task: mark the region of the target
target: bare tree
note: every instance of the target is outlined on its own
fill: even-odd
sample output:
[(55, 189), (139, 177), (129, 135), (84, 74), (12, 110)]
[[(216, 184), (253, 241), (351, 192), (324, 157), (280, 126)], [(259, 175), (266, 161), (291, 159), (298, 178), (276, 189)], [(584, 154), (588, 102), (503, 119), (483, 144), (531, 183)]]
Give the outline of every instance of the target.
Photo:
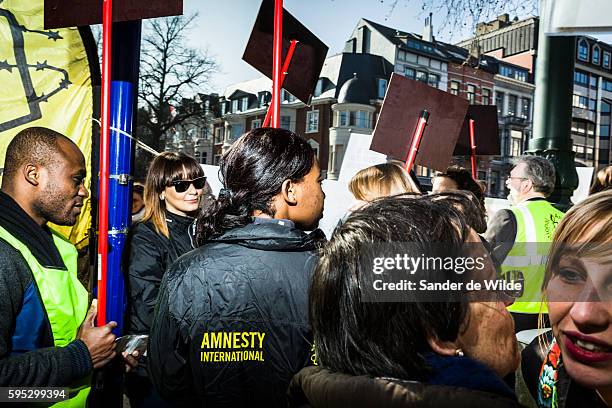
[[(466, 30), (473, 32), (477, 23), (488, 21), (503, 13), (508, 13), (515, 16), (537, 15), (539, 2), (538, 0), (420, 0), (422, 13), (433, 12), (440, 24), (438, 31), (440, 33), (445, 32), (449, 37), (453, 37), (453, 35), (460, 34)], [(399, 4), (406, 4), (415, 0), (390, 0), (389, 5), (389, 13), (390, 15)]]
[(206, 121), (206, 115), (202, 104), (195, 102), (193, 96), (206, 87), (212, 75), (218, 71), (218, 64), (205, 50), (186, 47), (185, 37), (198, 15), (194, 14), (188, 17), (176, 16), (151, 20), (145, 27), (141, 55), (139, 94), (140, 105), (138, 121), (139, 128), (138, 139), (159, 151), (166, 132), (187, 121)]

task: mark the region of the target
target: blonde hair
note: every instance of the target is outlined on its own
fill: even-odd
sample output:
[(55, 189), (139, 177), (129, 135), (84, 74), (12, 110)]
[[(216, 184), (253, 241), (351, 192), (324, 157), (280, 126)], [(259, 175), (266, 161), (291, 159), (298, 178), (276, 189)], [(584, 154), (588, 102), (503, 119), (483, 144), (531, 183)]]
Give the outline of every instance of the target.
[(612, 224), (609, 220), (612, 214), (612, 190), (608, 190), (593, 195), (582, 201), (569, 210), (562, 219), (555, 231), (543, 281), (543, 290), (547, 287), (559, 263), (561, 256), (568, 253), (568, 245), (573, 253), (582, 256), (593, 256), (610, 255), (610, 242), (612, 242)]
[(610, 189), (612, 188), (612, 166), (608, 166), (599, 170), (594, 176), (593, 182), (590, 188), (589, 194), (593, 194)]
[(418, 188), (406, 170), (394, 163), (385, 163), (376, 165), (361, 170), (349, 181), (349, 189), (355, 198), (362, 201), (371, 201), (378, 198), (390, 195), (392, 188), (395, 186), (399, 187), (404, 193), (421, 194)]
[(169, 232), (167, 224), (165, 211), (166, 207), (164, 200), (161, 200), (160, 195), (173, 181), (185, 179), (192, 180), (196, 178), (204, 176), (204, 172), (202, 168), (194, 158), (183, 153), (167, 152), (163, 152), (154, 159), (150, 165), (145, 183), (144, 194), (145, 211), (143, 217), (140, 222), (144, 222), (151, 221), (156, 232), (169, 239)]
[[(542, 287), (542, 300), (547, 301), (545, 291), (555, 272), (563, 255), (569, 254), (568, 250), (580, 256), (610, 256), (610, 243), (612, 239), (612, 225), (609, 221), (612, 210), (612, 190), (608, 190), (593, 195), (577, 204), (569, 210), (559, 223), (554, 234), (546, 266)], [(551, 344), (541, 335), (537, 343), (542, 350), (549, 350)], [(538, 328), (545, 328), (543, 312), (541, 310), (538, 317)]]

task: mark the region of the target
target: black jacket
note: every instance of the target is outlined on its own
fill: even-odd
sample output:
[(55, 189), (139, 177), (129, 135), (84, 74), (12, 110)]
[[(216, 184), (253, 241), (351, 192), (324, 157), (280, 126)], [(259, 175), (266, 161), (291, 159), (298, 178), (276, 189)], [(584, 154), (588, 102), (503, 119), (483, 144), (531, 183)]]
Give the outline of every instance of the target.
[[(544, 361), (549, 351), (549, 346), (553, 341), (552, 330), (536, 338), (521, 352), (521, 369), (517, 374), (521, 376), (529, 392), (531, 398), (528, 402), (537, 404), (538, 398), (538, 388), (540, 385), (540, 373)], [(603, 402), (597, 395), (595, 391), (585, 388), (571, 379), (568, 374), (563, 363), (563, 356), (561, 356), (561, 360), (558, 366), (556, 387), (557, 385), (557, 396), (558, 408), (597, 408), (606, 406)]]
[(497, 394), (463, 387), (443, 385), (431, 385), (414, 381), (406, 381), (390, 378), (375, 378), (367, 376), (354, 376), (330, 371), (321, 367), (306, 367), (297, 374), (293, 379), (288, 390), (289, 402), (289, 407), (302, 408), (383, 408), (387, 407), (400, 408), (474, 408), (514, 408), (523, 407), (517, 401)]
[(318, 230), (309, 235), (295, 228), (289, 220), (257, 220), (253, 223), (227, 232), (177, 260), (164, 277), (150, 338), (148, 352), (150, 377), (161, 395), (176, 405), (225, 407), (286, 406), (286, 390), (292, 376), (311, 361), (312, 338), (308, 323), (308, 291), (310, 278), (316, 262), (315, 250), (324, 235)]
[[(55, 347), (50, 323), (32, 272), (21, 253), (5, 241), (0, 238), (0, 386), (16, 386), (39, 387), (45, 386), (66, 387), (86, 377), (92, 370), (92, 361), (86, 345), (80, 340), (75, 340), (64, 347)], [(28, 246), (32, 254), (42, 266), (66, 270), (60, 254), (54, 244), (49, 230), (41, 227), (23, 211), (13, 199), (0, 191), (0, 225), (15, 237)]]
[(135, 224), (130, 234), (130, 240), (127, 246), (128, 250), (126, 262), (128, 295), (128, 308), (126, 316), (126, 334), (148, 334), (153, 318), (153, 314), (162, 278), (167, 268), (179, 257), (194, 248), (194, 230), (195, 225), (193, 217), (184, 217), (166, 211), (166, 220), (169, 232), (169, 239), (156, 232), (151, 222), (139, 223)]

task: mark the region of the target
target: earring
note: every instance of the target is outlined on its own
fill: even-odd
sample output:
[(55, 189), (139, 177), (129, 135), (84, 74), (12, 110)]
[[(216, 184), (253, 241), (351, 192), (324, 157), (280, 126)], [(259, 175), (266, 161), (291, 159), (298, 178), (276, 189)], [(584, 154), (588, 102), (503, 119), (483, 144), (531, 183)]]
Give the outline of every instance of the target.
[(455, 351), (455, 355), (458, 357), (463, 357), (464, 355), (464, 353), (460, 348)]
[(165, 195), (162, 193), (160, 196), (160, 200), (164, 201), (165, 199)]

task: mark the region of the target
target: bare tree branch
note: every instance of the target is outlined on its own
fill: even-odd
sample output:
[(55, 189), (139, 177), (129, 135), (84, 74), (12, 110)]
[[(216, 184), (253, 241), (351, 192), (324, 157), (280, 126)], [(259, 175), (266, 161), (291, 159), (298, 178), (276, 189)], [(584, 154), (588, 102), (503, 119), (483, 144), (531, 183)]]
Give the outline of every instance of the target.
[(206, 88), (211, 78), (219, 69), (216, 61), (203, 49), (190, 48), (186, 44), (185, 37), (195, 21), (197, 14), (189, 16), (175, 16), (150, 20), (145, 28), (145, 34), (142, 42), (139, 93), (140, 106), (138, 122), (140, 127), (147, 129), (148, 144), (158, 150), (162, 147), (161, 142), (166, 132), (174, 128), (187, 120), (206, 121), (204, 108), (192, 98), (199, 91)]
[[(446, 36), (451, 39), (458, 35), (460, 35), (466, 31), (473, 32), (479, 22), (486, 22), (492, 20), (497, 16), (506, 13), (515, 16), (538, 15), (539, 0), (419, 0), (421, 4), (422, 15), (431, 12), (436, 16), (436, 20), (440, 22), (437, 32)], [(393, 13), (396, 7), (401, 4), (407, 4), (412, 0), (391, 0), (388, 4), (388, 11), (387, 16)]]

